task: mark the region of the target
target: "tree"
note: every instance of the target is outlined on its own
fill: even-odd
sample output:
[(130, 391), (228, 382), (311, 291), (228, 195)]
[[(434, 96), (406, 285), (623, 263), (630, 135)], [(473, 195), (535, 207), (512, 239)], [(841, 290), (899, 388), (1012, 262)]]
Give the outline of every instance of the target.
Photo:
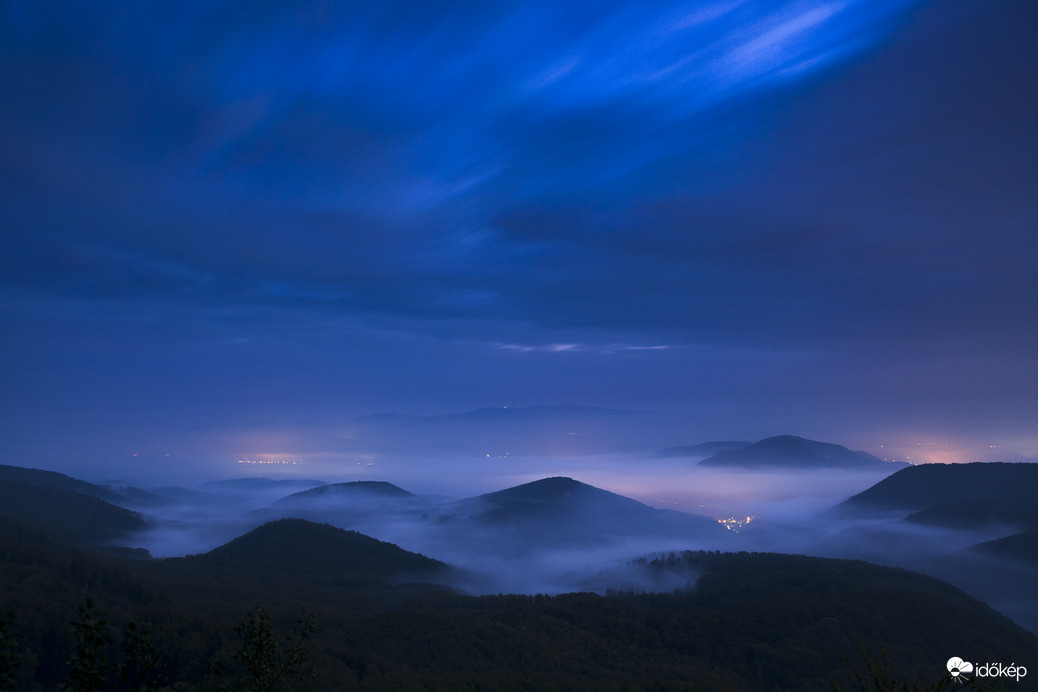
[[(885, 649), (879, 658), (870, 655), (864, 645), (859, 644), (858, 648), (864, 665), (864, 670), (853, 664), (849, 658), (845, 659), (858, 683), (861, 692), (944, 692), (953, 688), (950, 676), (946, 674), (934, 682), (926, 683), (919, 680), (908, 681), (897, 675)], [(987, 685), (982, 683), (981, 687), (972, 684), (970, 689), (980, 691), (992, 689)], [(835, 682), (831, 684), (834, 692), (842, 692)]]
[[(280, 690), (293, 690), (304, 673), (303, 668), (309, 654), (306, 643), (315, 629), (315, 620), (312, 613), (297, 621), (300, 627), (299, 632), (286, 634), (283, 643), (279, 641), (271, 621), (270, 610), (256, 606), (248, 614), (248, 619), (234, 628), (235, 633), (243, 640), (232, 658), (245, 670), (229, 689), (251, 692), (274, 692)], [(308, 669), (307, 674), (313, 676), (313, 671)]]
[(119, 680), (119, 690), (129, 692), (146, 692), (166, 687), (170, 684), (172, 676), (169, 670), (169, 657), (158, 652), (153, 643), (152, 625), (142, 619), (126, 624), (119, 647), (121, 659), (116, 668)]
[(0, 613), (0, 691), (15, 690), (15, 670), (21, 665), (21, 660), (16, 650), (18, 643), (18, 636), (12, 629), (14, 617), (13, 612), (9, 611), (5, 613)]
[(112, 641), (106, 621), (99, 619), (91, 598), (86, 597), (84, 603), (80, 605), (78, 617), (71, 622), (71, 631), (75, 639), (73, 647), (65, 664), (70, 666), (70, 670), (61, 688), (75, 692), (103, 692), (108, 675), (107, 658), (107, 650)]

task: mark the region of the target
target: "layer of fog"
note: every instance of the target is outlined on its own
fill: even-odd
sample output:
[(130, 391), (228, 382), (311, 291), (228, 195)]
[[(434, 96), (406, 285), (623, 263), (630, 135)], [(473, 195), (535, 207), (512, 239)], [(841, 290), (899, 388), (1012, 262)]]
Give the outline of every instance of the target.
[[(134, 545), (147, 548), (156, 558), (206, 552), (272, 519), (293, 516), (351, 529), (454, 565), (466, 575), (453, 585), (471, 593), (554, 593), (590, 589), (667, 590), (687, 586), (679, 577), (663, 584), (643, 570), (625, 564), (641, 556), (684, 550), (768, 551), (856, 559), (907, 568), (945, 579), (1038, 632), (1038, 607), (1030, 588), (1038, 579), (1035, 569), (966, 551), (970, 546), (1016, 533), (1017, 526), (986, 526), (964, 531), (926, 527), (895, 517), (849, 518), (831, 510), (835, 505), (881, 480), (887, 474), (830, 470), (747, 472), (696, 468), (694, 459), (661, 460), (632, 455), (556, 460), (541, 458), (481, 459), (477, 461), (435, 460), (418, 467), (403, 462), (322, 474), (312, 482), (282, 476), (280, 482), (242, 484), (219, 483), (187, 489), (152, 489), (165, 503), (131, 507), (151, 517), (152, 527), (135, 537)], [(467, 520), (446, 520), (463, 499), (551, 476), (566, 476), (653, 506), (721, 519), (752, 520), (737, 531), (721, 531), (716, 534), (661, 533), (648, 527), (632, 526), (624, 533), (596, 531), (593, 525), (565, 527), (538, 526), (514, 531)], [(417, 495), (403, 500), (337, 498), (291, 503), (278, 501), (315, 483), (383, 479)], [(610, 575), (611, 583), (588, 581), (603, 572)]]

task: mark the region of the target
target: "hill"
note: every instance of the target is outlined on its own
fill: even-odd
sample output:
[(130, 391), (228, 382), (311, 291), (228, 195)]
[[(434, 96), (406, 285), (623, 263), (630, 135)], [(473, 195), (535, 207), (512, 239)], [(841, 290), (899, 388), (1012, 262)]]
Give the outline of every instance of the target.
[(1038, 530), (1033, 529), (999, 539), (975, 545), (968, 549), (988, 555), (1013, 560), (1038, 567)]
[(669, 447), (655, 451), (655, 456), (659, 458), (701, 457), (707, 457), (715, 455), (721, 452), (730, 451), (750, 446), (750, 442), (732, 441), (714, 441), (693, 445)]
[(95, 496), (69, 489), (78, 484), (41, 485), (15, 480), (9, 478), (0, 483), (0, 515), (30, 524), (71, 542), (79, 544), (94, 545), (121, 540), (133, 532), (145, 528), (147, 524), (141, 515), (110, 503)]
[(94, 484), (56, 472), (8, 465), (0, 465), (0, 483), (17, 482), (36, 486), (60, 489), (100, 498), (110, 501), (118, 499), (118, 495), (108, 487)]
[(300, 519), (282, 519), (265, 524), (226, 544), (201, 555), (169, 559), (170, 563), (199, 567), (216, 572), (233, 572), (253, 574), (287, 575), (313, 579), (332, 578), (349, 582), (374, 584), (390, 582), (397, 579), (430, 579), (443, 572), (447, 566), (443, 563), (358, 533)]
[(977, 499), (973, 498), (935, 505), (908, 515), (905, 519), (910, 522), (923, 525), (966, 530), (996, 525), (1033, 529), (1038, 528), (1038, 495), (1019, 495), (995, 499)]
[(15, 482), (26, 483), (35, 486), (69, 491), (97, 498), (124, 508), (142, 509), (170, 504), (171, 499), (160, 493), (123, 484), (116, 485), (111, 483), (95, 484), (57, 472), (6, 465), (0, 465), (0, 483)]
[(391, 538), (382, 534), (386, 526), (419, 521), (418, 516), (437, 502), (418, 496), (389, 482), (379, 481), (353, 481), (323, 485), (295, 493), (276, 500), (269, 506), (250, 511), (248, 517), (265, 522), (283, 518), (298, 518), (354, 529), (383, 538)]
[[(236, 626), (257, 603), (270, 610), (277, 641), (303, 613), (313, 612), (318, 627), (307, 644), (318, 678), (298, 681), (300, 690), (327, 689), (329, 680), (371, 690), (544, 689), (591, 690), (651, 689), (804, 690), (857, 689), (845, 659), (858, 662), (857, 645), (890, 655), (889, 671), (903, 682), (939, 683), (949, 651), (973, 661), (1038, 659), (1038, 639), (945, 582), (903, 570), (860, 562), (780, 554), (695, 552), (665, 553), (630, 562), (618, 574), (600, 577), (604, 594), (467, 596), (439, 588), (388, 587), (383, 580), (415, 566), (439, 569), (442, 564), (352, 532), (296, 520), (271, 523), (204, 555), (181, 559), (128, 562), (82, 553), (23, 524), (0, 519), (0, 599), (14, 611), (13, 624), (23, 665), (16, 672), (16, 689), (55, 689), (67, 674), (68, 652), (74, 643), (69, 628), (86, 588), (98, 610), (94, 622), (113, 638), (109, 664), (123, 660), (124, 649), (115, 645), (130, 623), (151, 623), (139, 633), (155, 646), (165, 673), (178, 689), (217, 689), (239, 681), (215, 676), (213, 663), (224, 661), (242, 641)], [(554, 482), (521, 489), (511, 496), (534, 501), (574, 493), (571, 485)], [(642, 574), (641, 583), (669, 584), (655, 593), (642, 591), (632, 578)]]
[(396, 678), (398, 689), (477, 689), (524, 689), (816, 690), (857, 689), (845, 660), (859, 661), (858, 644), (877, 655), (886, 648), (905, 690), (916, 678), (929, 686), (944, 677), (945, 651), (968, 642), (972, 660), (999, 660), (1008, 649), (1018, 660), (1038, 655), (1036, 638), (969, 596), (941, 581), (902, 570), (855, 561), (772, 554), (687, 552), (660, 555), (628, 565), (628, 569), (679, 574), (696, 585), (656, 594), (633, 591), (535, 596), (445, 597), (425, 602), (423, 611), (401, 611), (388, 633), (384, 619), (371, 619), (349, 633), (344, 642), (378, 652), (385, 662), (382, 674)]
[(911, 513), (942, 505), (958, 505), (968, 512), (973, 503), (994, 503), (986, 506), (991, 507), (1014, 498), (1027, 498), (1038, 499), (1038, 463), (967, 463), (963, 464), (926, 464), (903, 469), (838, 505), (837, 510), (853, 513)]
[(698, 466), (721, 468), (765, 469), (769, 468), (800, 469), (839, 468), (853, 470), (879, 470), (886, 469), (893, 471), (905, 465), (900, 463), (886, 462), (862, 451), (852, 451), (839, 445), (815, 441), (791, 435), (783, 435), (764, 439), (747, 447), (721, 452), (700, 462)]
[(293, 504), (315, 500), (325, 500), (339, 498), (346, 500), (353, 498), (366, 499), (379, 498), (383, 499), (404, 498), (416, 498), (414, 494), (395, 485), (384, 481), (353, 481), (348, 482), (328, 484), (295, 493), (280, 499), (274, 504)]
[(440, 519), (463, 520), (478, 526), (495, 530), (502, 535), (545, 546), (562, 541), (592, 543), (611, 536), (672, 535), (688, 538), (707, 536), (725, 538), (727, 533), (715, 519), (669, 510), (656, 509), (634, 500), (566, 477), (551, 477), (464, 500), (443, 507)]

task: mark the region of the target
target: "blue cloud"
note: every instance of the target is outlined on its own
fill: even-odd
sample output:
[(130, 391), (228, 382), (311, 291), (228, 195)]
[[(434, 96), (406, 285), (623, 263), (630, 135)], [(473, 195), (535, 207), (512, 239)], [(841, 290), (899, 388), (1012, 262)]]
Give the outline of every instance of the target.
[(233, 333), (252, 319), (270, 336), (365, 328), (463, 341), (550, 359), (555, 344), (581, 344), (565, 356), (600, 354), (618, 344), (843, 349), (879, 342), (877, 349), (999, 350), (1033, 344), (1033, 292), (1035, 143), (1034, 42), (1026, 33), (1028, 9), (1012, 4), (967, 8), (908, 0), (720, 0), (708, 2), (560, 4), (556, 3), (6, 2), (0, 16), (0, 220), (7, 248), (0, 261), (8, 308), (30, 312), (50, 300), (104, 320), (123, 310), (129, 321), (169, 320), (187, 332)]

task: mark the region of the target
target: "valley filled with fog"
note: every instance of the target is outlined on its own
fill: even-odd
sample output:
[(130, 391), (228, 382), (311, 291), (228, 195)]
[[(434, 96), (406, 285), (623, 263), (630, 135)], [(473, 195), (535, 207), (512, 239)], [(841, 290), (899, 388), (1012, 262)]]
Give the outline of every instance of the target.
[[(24, 689), (51, 690), (79, 674), (73, 653), (87, 624), (107, 632), (106, 659), (90, 664), (113, 685), (128, 666), (155, 684), (178, 680), (196, 689), (220, 689), (258, 679), (245, 662), (257, 632), (292, 632), (292, 623), (317, 622), (317, 629), (284, 636), (313, 637), (314, 680), (298, 665), (289, 674), (305, 690), (328, 690), (328, 680), (373, 690), (455, 690), (462, 684), (511, 689), (651, 689), (658, 683), (682, 689), (849, 689), (862, 670), (917, 681), (942, 680), (950, 650), (976, 661), (1033, 661), (1038, 652), (1038, 609), (1033, 591), (1038, 569), (1038, 463), (912, 464), (790, 434), (752, 442), (724, 441), (645, 452), (554, 456), (543, 454), (381, 456), (369, 463), (345, 465), (241, 462), (234, 470), (263, 472), (176, 486), (78, 478), (53, 471), (0, 464), (0, 613), (0, 643)], [(147, 648), (158, 668), (141, 668), (133, 646)], [(127, 627), (117, 649), (116, 627)]]
[[(299, 518), (359, 532), (454, 566), (451, 585), (471, 594), (507, 593), (550, 594), (590, 590), (666, 591), (694, 584), (695, 575), (649, 576), (629, 562), (638, 558), (685, 550), (772, 552), (855, 559), (910, 569), (947, 580), (1034, 631), (1038, 631), (1038, 607), (1029, 587), (1038, 580), (1038, 565), (1027, 555), (1001, 555), (984, 547), (1032, 528), (1029, 516), (986, 516), (963, 522), (918, 520), (914, 512), (926, 508), (888, 503), (841, 504), (899, 472), (913, 470), (906, 464), (877, 463), (865, 468), (775, 466), (718, 468), (700, 464), (710, 455), (684, 451), (678, 455), (615, 454), (561, 461), (535, 457), (427, 460), (423, 465), (401, 462), (397, 472), (391, 459), (371, 468), (317, 478), (299, 477), (299, 469), (213, 481), (191, 487), (134, 488), (111, 486), (123, 506), (143, 514), (148, 525), (119, 543), (146, 549), (157, 559), (205, 553), (273, 520)], [(1015, 486), (1018, 493), (1035, 493), (1032, 479)], [(1034, 467), (1029, 464), (969, 464), (973, 467)], [(944, 491), (934, 490), (933, 503), (940, 504)], [(965, 484), (953, 501), (976, 484)]]

